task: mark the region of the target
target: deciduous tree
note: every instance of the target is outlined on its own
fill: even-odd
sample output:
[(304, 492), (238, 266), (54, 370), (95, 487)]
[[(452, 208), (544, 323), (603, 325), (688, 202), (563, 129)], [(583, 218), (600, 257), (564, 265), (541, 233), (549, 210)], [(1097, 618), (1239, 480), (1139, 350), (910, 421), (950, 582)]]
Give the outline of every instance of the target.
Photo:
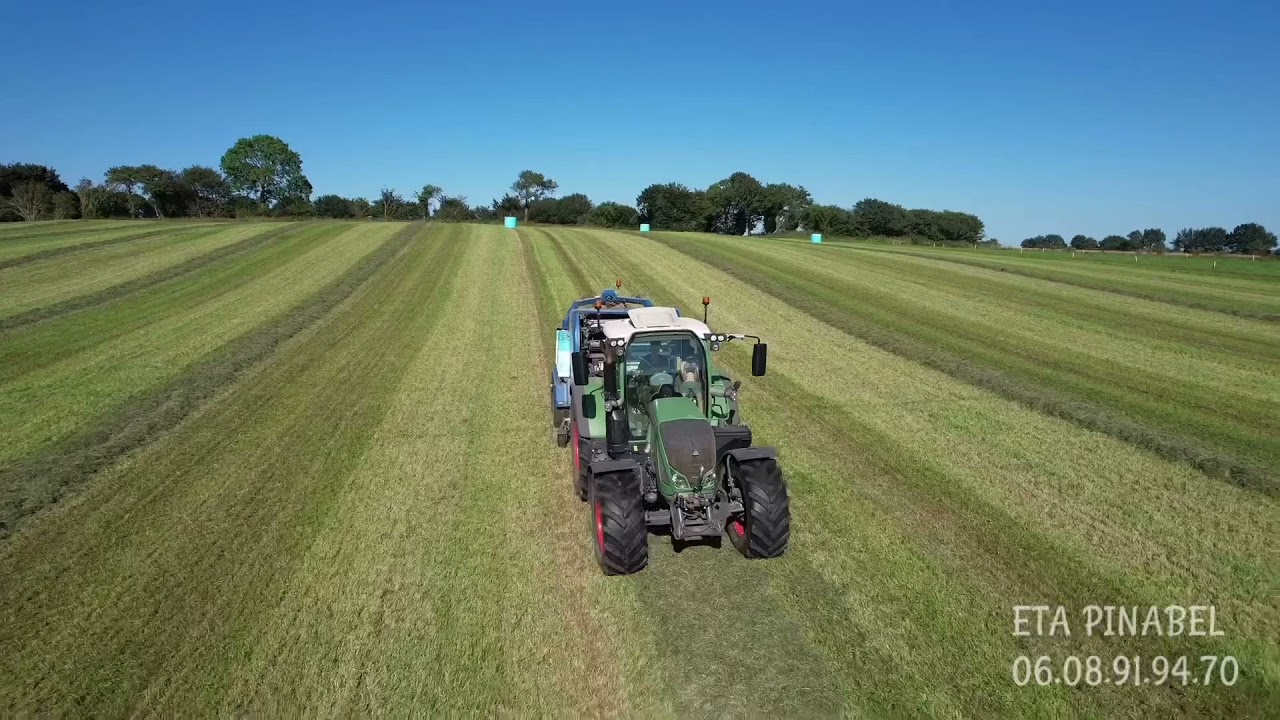
[(421, 206), (424, 220), (430, 218), (430, 204), (444, 194), (442, 187), (431, 184), (426, 184), (415, 196), (417, 203)]
[(1231, 252), (1243, 254), (1268, 254), (1277, 246), (1277, 235), (1268, 231), (1263, 225), (1252, 223), (1247, 223), (1236, 226), (1229, 235), (1228, 246)]
[(881, 236), (896, 237), (908, 234), (909, 218), (906, 209), (901, 206), (872, 198), (867, 198), (858, 202), (853, 209), (855, 223), (867, 234), (873, 236)]
[(1173, 244), (1174, 248), (1186, 252), (1226, 252), (1230, 247), (1230, 234), (1223, 228), (1217, 227), (1195, 229), (1189, 228), (1181, 230), (1175, 237)]
[(1167, 249), (1166, 244), (1166, 236), (1162, 229), (1155, 228), (1149, 228), (1142, 231), (1140, 236), (1139, 247), (1144, 250), (1151, 252), (1157, 252), (1164, 253)]
[(451, 222), (465, 222), (473, 219), (471, 209), (465, 197), (461, 196), (452, 197), (448, 196), (441, 196), (435, 219)]
[(241, 138), (221, 158), (221, 168), (234, 192), (251, 194), (261, 206), (268, 206), (281, 199), (293, 197), (310, 198), (312, 186), (303, 173), (301, 157), (282, 140), (271, 135), (258, 135), (248, 138)]
[(675, 231), (704, 231), (709, 229), (715, 212), (708, 200), (705, 192), (693, 190), (679, 183), (653, 184), (643, 190), (637, 198), (636, 206), (642, 222), (649, 223), (656, 229)]
[(79, 217), (79, 200), (74, 192), (68, 191), (55, 194), (53, 197), (51, 213), (53, 219), (57, 220), (72, 219)]
[(105, 201), (105, 197), (109, 190), (103, 186), (95, 185), (89, 178), (83, 178), (76, 184), (75, 191), (80, 207), (80, 218), (89, 219), (100, 217), (100, 210)]
[(1090, 250), (1097, 249), (1099, 245), (1097, 240), (1088, 236), (1078, 234), (1071, 239), (1070, 244), (1070, 248), (1078, 250)]
[(13, 187), (10, 197), (0, 198), (0, 203), (17, 214), (23, 221), (34, 221), (42, 219), (51, 212), (53, 200), (53, 194), (44, 183), (28, 181)]
[(587, 215), (586, 223), (595, 226), (613, 228), (635, 228), (639, 222), (639, 214), (634, 208), (614, 202), (606, 202), (597, 206)]
[(184, 190), (184, 194), (190, 213), (197, 217), (214, 217), (220, 214), (231, 197), (230, 183), (215, 168), (196, 165), (184, 169), (179, 176), (179, 181)]
[(342, 219), (354, 217), (354, 212), (352, 206), (352, 201), (334, 194), (328, 194), (317, 197), (314, 203), (314, 212), (316, 216)]
[(763, 229), (765, 233), (788, 232), (798, 228), (805, 211), (813, 204), (812, 195), (802, 186), (793, 186), (786, 183), (771, 183), (764, 187), (762, 207), (763, 221)]
[(1119, 235), (1110, 235), (1103, 238), (1100, 244), (1101, 250), (1118, 251), (1126, 251), (1135, 249), (1135, 247), (1130, 239)]
[(135, 192), (136, 188), (142, 183), (139, 166), (116, 166), (109, 168), (105, 175), (105, 182), (111, 187), (122, 190), (124, 194), (129, 213), (129, 217), (134, 218), (138, 217), (138, 197)]
[(712, 230), (720, 234), (743, 235), (753, 231), (762, 220), (766, 210), (766, 195), (764, 187), (756, 178), (744, 172), (736, 172), (727, 178), (711, 185), (706, 192), (706, 199), (713, 213)]
[(534, 202), (530, 209), (528, 216), (530, 222), (567, 225), (582, 224), (594, 206), (590, 199), (585, 194), (573, 194), (559, 199), (545, 199)]
[(540, 173), (528, 169), (520, 172), (516, 181), (512, 184), (511, 189), (516, 197), (520, 199), (525, 212), (524, 219), (528, 221), (530, 205), (534, 202), (554, 195), (558, 188), (558, 183)]

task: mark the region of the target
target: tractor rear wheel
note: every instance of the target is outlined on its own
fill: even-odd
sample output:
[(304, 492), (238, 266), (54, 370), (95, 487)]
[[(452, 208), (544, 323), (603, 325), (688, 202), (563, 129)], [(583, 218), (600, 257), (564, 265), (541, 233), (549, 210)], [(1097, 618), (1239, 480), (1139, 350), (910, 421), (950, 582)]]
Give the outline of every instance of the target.
[(744, 510), (741, 516), (731, 518), (726, 529), (731, 542), (737, 550), (747, 558), (771, 558), (781, 556), (788, 546), (790, 533), (789, 499), (785, 482), (780, 468), (775, 459), (761, 459), (739, 463), (728, 461), (725, 467), (729, 482), (740, 488)]
[(623, 575), (638, 572), (648, 564), (647, 532), (639, 478), (636, 472), (608, 473), (591, 477), (590, 485), (591, 525), (597, 561), (606, 575)]

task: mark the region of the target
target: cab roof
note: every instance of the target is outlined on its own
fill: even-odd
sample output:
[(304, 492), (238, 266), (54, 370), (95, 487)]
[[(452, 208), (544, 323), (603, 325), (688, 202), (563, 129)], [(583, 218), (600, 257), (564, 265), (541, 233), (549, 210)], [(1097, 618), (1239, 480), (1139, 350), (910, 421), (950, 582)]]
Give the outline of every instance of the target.
[(700, 339), (711, 332), (707, 325), (695, 319), (680, 316), (675, 308), (656, 306), (630, 309), (625, 319), (604, 320), (600, 325), (606, 338), (629, 341), (633, 334), (667, 331), (678, 332), (691, 332)]

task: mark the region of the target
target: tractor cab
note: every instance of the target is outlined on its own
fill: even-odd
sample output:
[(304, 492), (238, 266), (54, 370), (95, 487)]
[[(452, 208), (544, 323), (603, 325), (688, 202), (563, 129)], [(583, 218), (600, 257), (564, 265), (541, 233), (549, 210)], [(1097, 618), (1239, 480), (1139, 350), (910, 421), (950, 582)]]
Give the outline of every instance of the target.
[(716, 538), (727, 532), (735, 547), (747, 557), (774, 557), (784, 552), (789, 536), (789, 513), (784, 482), (773, 448), (752, 446), (752, 433), (737, 410), (739, 385), (716, 367), (712, 355), (730, 341), (752, 339), (751, 375), (764, 376), (767, 346), (755, 335), (713, 333), (705, 321), (681, 316), (675, 308), (654, 306), (627, 308), (623, 317), (604, 316), (605, 307), (595, 306), (600, 313), (583, 333), (581, 347), (570, 353), (571, 405), (564, 444), (573, 448), (575, 488), (579, 497), (591, 503), (595, 514), (597, 559), (608, 574), (635, 572), (647, 563), (646, 528), (665, 527), (677, 542)]

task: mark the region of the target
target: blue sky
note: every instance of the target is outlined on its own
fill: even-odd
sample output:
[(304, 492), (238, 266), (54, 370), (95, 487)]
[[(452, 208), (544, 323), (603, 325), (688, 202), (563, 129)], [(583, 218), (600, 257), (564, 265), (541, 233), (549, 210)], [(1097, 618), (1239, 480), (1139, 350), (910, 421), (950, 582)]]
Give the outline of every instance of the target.
[(819, 201), (847, 206), (868, 195), (909, 206), (974, 211), (1006, 245), (1040, 233), (1104, 235), (1152, 225), (1166, 229), (1256, 221), (1280, 230), (1280, 1), (887, 3), (734, 1), (617, 3), (242, 2), (0, 3), (8, 69), (0, 115), (0, 160), (52, 164), (69, 183), (117, 164), (214, 165), (238, 136), (278, 134), (300, 152), (317, 193), (372, 197), (385, 185), (407, 194), (429, 181), (477, 202), (500, 196), (520, 169), (538, 169), (559, 181), (563, 191), (630, 203), (648, 183), (677, 181), (701, 187), (742, 169), (762, 180), (805, 184)]

